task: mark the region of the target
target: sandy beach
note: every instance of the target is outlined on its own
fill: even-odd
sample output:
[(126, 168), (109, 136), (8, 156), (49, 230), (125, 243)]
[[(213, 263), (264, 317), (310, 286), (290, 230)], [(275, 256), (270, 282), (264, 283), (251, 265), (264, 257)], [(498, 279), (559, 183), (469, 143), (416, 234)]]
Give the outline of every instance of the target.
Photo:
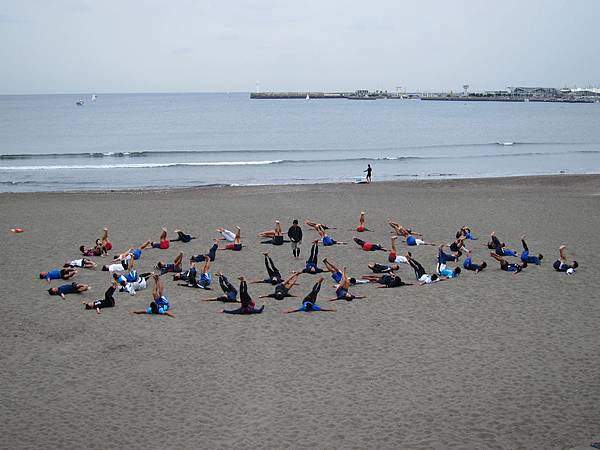
[[(0, 194), (1, 215), (3, 312), (1, 316), (0, 391), (1, 448), (267, 448), (538, 449), (589, 448), (590, 442), (600, 441), (599, 335), (600, 298), (596, 284), (600, 214), (600, 175), (384, 183), (246, 187), (92, 193)], [(92, 290), (79, 296), (51, 297), (37, 274), (79, 257), (78, 245), (92, 243), (108, 225), (115, 252), (148, 239), (157, 240), (161, 226), (186, 230), (198, 238), (187, 244), (173, 243), (169, 250), (145, 250), (137, 269), (149, 272), (159, 259), (170, 263), (179, 251), (184, 251), (184, 268), (190, 255), (207, 252), (219, 226), (243, 228), (243, 252), (219, 251), (211, 270), (252, 279), (266, 276), (261, 252), (268, 250), (282, 273), (302, 269), (315, 233), (305, 227), (301, 258), (295, 261), (288, 243), (281, 247), (260, 244), (256, 232), (270, 228), (277, 217), (286, 231), (293, 219), (316, 219), (336, 228), (331, 234), (340, 241), (351, 241), (361, 209), (366, 211), (369, 241), (389, 245), (388, 217), (413, 227), (433, 243), (450, 242), (461, 224), (469, 225), (479, 240), (470, 242), (475, 260), (485, 259), (490, 267), (479, 274), (463, 273), (458, 279), (430, 286), (387, 289), (359, 286), (351, 290), (367, 299), (326, 304), (336, 294), (327, 275), (318, 304), (337, 308), (337, 313), (281, 314), (288, 309), (298, 307), (302, 298), (258, 301), (266, 306), (262, 316), (228, 316), (217, 313), (226, 305), (200, 301), (218, 293), (178, 287), (169, 274), (163, 277), (176, 319), (128, 314), (131, 310), (145, 308), (151, 300), (151, 290), (117, 295), (117, 306), (98, 313), (83, 310), (82, 302), (101, 298), (110, 281), (107, 272), (81, 269), (75, 280), (92, 285)], [(544, 254), (543, 264), (515, 275), (500, 271), (485, 245), (491, 230), (520, 252), (520, 236), (525, 233), (532, 252)], [(386, 262), (385, 252), (364, 253), (353, 243), (320, 249), (320, 255), (348, 268), (350, 276), (368, 274), (367, 262)], [(560, 244), (567, 244), (567, 254), (582, 265), (573, 277), (553, 271)], [(427, 246), (410, 249), (427, 270), (434, 271), (436, 248)], [(294, 293), (306, 295), (318, 277), (303, 274)], [(250, 285), (253, 297), (272, 292), (271, 285)], [(407, 283), (416, 281), (409, 266), (398, 272)], [(20, 235), (8, 231), (15, 226), (27, 230)], [(102, 265), (108, 258), (93, 259)]]

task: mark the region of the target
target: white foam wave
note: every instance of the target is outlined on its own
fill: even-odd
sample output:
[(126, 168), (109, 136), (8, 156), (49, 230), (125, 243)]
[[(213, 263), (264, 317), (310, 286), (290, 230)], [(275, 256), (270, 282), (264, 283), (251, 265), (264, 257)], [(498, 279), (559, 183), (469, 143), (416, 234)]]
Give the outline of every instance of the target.
[(257, 165), (265, 165), (281, 163), (284, 160), (266, 160), (264, 161), (230, 161), (208, 162), (171, 163), (151, 163), (129, 164), (116, 164), (94, 165), (61, 165), (39, 166), (14, 166), (0, 167), (0, 171), (36, 171), (59, 170), (96, 170), (100, 169), (145, 168), (155, 168), (181, 166), (234, 166)]

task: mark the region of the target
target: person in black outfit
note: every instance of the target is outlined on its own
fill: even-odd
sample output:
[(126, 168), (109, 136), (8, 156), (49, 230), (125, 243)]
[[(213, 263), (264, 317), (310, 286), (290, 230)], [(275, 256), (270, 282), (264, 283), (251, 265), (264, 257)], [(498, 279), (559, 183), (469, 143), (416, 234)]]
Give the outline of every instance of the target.
[(105, 293), (104, 299), (98, 300), (92, 303), (85, 303), (85, 309), (90, 310), (95, 309), (98, 314), (100, 314), (100, 309), (110, 307), (115, 307), (115, 300), (113, 296), (118, 285), (116, 280), (113, 280), (112, 284)]
[(293, 256), (298, 259), (300, 255), (300, 246), (302, 239), (302, 230), (298, 223), (298, 219), (293, 219), (293, 225), (289, 228), (288, 232), (288, 236), (290, 239), (292, 248)]
[(368, 164), (368, 168), (364, 171), (362, 171), (367, 173), (366, 178), (367, 183), (370, 183), (371, 181), (372, 168), (371, 168), (370, 164)]

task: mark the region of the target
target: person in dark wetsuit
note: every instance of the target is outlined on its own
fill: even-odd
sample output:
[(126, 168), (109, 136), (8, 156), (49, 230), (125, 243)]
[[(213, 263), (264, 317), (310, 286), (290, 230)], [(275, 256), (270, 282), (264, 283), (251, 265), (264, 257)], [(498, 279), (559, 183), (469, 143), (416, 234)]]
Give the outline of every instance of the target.
[(213, 245), (209, 250), (207, 254), (203, 254), (195, 255), (190, 258), (190, 261), (197, 262), (203, 262), (206, 260), (210, 260), (208, 261), (214, 262), (216, 258), (216, 252), (218, 249), (218, 240), (214, 238), (214, 243)]
[(305, 267), (302, 272), (303, 273), (312, 274), (316, 274), (325, 271), (317, 266), (318, 259), (318, 241), (313, 241), (313, 244), (311, 248), (311, 252), (309, 258), (306, 262)]
[(104, 298), (91, 303), (87, 303), (83, 302), (86, 310), (91, 310), (95, 309), (98, 314), (100, 314), (100, 309), (111, 307), (115, 306), (114, 294), (118, 286), (117, 280), (113, 280), (111, 285), (104, 294)]
[(286, 280), (279, 284), (275, 286), (275, 290), (272, 294), (258, 296), (261, 298), (273, 298), (277, 300), (282, 300), (287, 297), (297, 297), (294, 295), (289, 294), (290, 289), (296, 284), (298, 277), (302, 274), (299, 272), (294, 272)]
[(400, 269), (400, 267), (398, 264), (394, 263), (390, 265), (383, 265), (378, 263), (374, 263), (372, 262), (368, 264), (369, 269), (371, 269), (373, 273), (379, 274), (386, 273), (391, 273), (396, 271)]
[(367, 169), (362, 172), (365, 172), (367, 174), (366, 177), (367, 184), (368, 182), (369, 184), (372, 180), (372, 169), (369, 163)]
[(388, 250), (378, 244), (372, 244), (374, 243), (364, 241), (356, 237), (353, 237), (354, 242), (358, 245), (365, 251), (386, 251)]
[(248, 293), (247, 284), (244, 277), (240, 277), (240, 286), (239, 291), (240, 297), (241, 307), (235, 310), (222, 310), (221, 312), (226, 314), (243, 315), (258, 314), (262, 313), (264, 309), (264, 304), (259, 308), (254, 307), (257, 306)]
[(408, 283), (405, 283), (402, 281), (400, 276), (393, 274), (385, 274), (381, 275), (366, 275), (362, 278), (374, 283), (378, 283), (381, 285), (376, 288), (392, 288), (404, 286), (412, 284)]
[(513, 272), (515, 274), (520, 272), (527, 267), (526, 261), (521, 264), (514, 263), (510, 263), (505, 259), (501, 256), (496, 253), (492, 252), (490, 256), (497, 260), (500, 264), (501, 270), (509, 272)]
[(220, 296), (202, 300), (207, 301), (219, 301), (229, 303), (233, 303), (238, 302), (237, 297), (238, 292), (236, 288), (230, 283), (226, 276), (219, 272), (214, 273), (219, 279), (219, 284), (225, 295)]
[(569, 264), (565, 252), (566, 246), (562, 244), (559, 248), (560, 259), (555, 261), (553, 264), (553, 268), (557, 271), (562, 272), (569, 274), (573, 274), (579, 266), (578, 262), (574, 260)]
[(446, 254), (443, 250), (445, 246), (445, 244), (441, 244), (438, 249), (437, 266), (437, 270), (439, 271), (441, 266), (445, 266), (448, 261), (458, 261), (460, 257), (461, 255), (462, 257), (462, 252), (458, 251), (457, 252), (456, 254)]
[(523, 252), (522, 252), (520, 257), (521, 261), (530, 264), (540, 265), (543, 258), (543, 254), (538, 254), (538, 256), (530, 256), (529, 251), (529, 249), (525, 241), (525, 235), (521, 236), (521, 240), (523, 248)]
[(192, 240), (197, 238), (195, 237), (194, 237), (181, 231), (182, 230), (174, 230), (174, 232), (179, 236), (175, 239), (171, 239), (170, 242), (175, 242), (180, 241), (184, 243), (188, 243)]
[(317, 306), (316, 303), (318, 294), (320, 290), (323, 280), (324, 280), (322, 276), (313, 287), (310, 293), (303, 299), (302, 304), (300, 308), (286, 311), (286, 313), (304, 312), (319, 311), (323, 311), (334, 312), (337, 310)]
[(267, 252), (263, 253), (264, 257), (264, 261), (268, 276), (266, 279), (256, 280), (250, 282), (251, 284), (258, 283), (265, 283), (269, 284), (276, 285), (282, 282), (282, 277), (280, 272), (275, 266), (273, 260), (269, 256)]
[(300, 255), (300, 246), (302, 241), (303, 235), (301, 227), (298, 224), (298, 220), (294, 218), (292, 226), (288, 230), (288, 236), (291, 242), (292, 249), (293, 255), (297, 259)]

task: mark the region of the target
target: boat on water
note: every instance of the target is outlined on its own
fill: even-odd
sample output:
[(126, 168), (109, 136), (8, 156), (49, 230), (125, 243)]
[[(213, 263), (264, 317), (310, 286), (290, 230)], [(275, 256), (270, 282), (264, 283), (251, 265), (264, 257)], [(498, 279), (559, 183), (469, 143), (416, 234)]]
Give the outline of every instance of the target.
[(92, 94), (91, 96), (91, 100), (92, 102), (96, 101), (97, 97), (95, 94)]
[(310, 100), (310, 97), (308, 93), (306, 96), (306, 100)]
[(77, 106), (81, 106), (85, 104), (84, 103), (83, 99), (80, 98), (76, 103)]

